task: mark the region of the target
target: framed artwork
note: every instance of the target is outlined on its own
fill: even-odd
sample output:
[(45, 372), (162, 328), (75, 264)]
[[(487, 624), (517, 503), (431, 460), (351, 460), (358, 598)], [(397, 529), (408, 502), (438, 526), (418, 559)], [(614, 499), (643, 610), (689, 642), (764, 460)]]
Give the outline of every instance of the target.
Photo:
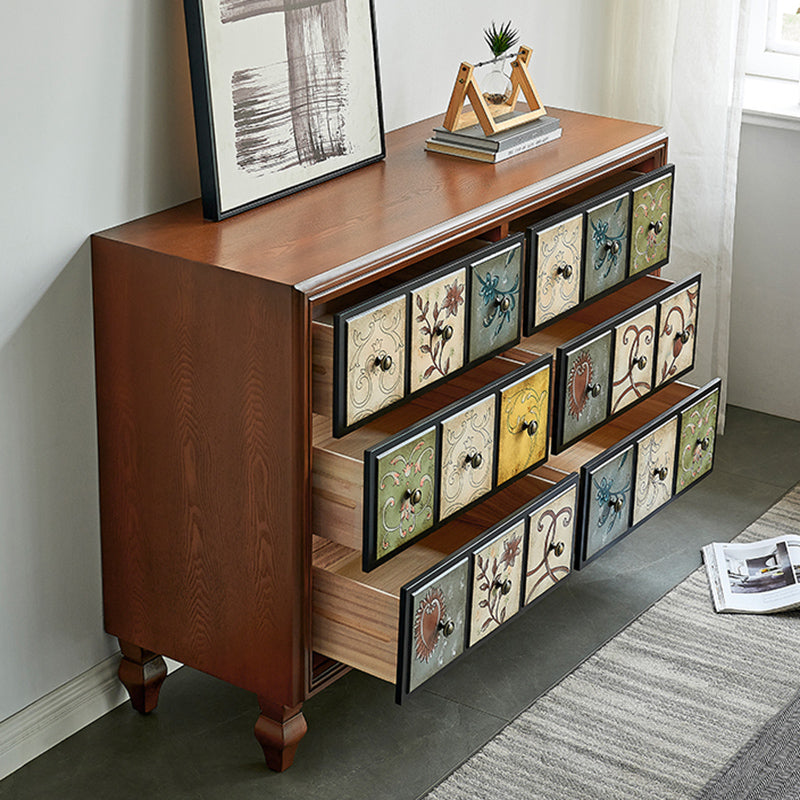
[(371, 0), (184, 0), (204, 216), (217, 221), (382, 159), (385, 153), (373, 5)]

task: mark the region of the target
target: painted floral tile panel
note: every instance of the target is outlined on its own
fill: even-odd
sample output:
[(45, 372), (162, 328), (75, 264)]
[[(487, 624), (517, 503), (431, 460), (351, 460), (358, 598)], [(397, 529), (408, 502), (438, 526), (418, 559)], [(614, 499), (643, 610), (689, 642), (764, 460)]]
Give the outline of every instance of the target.
[(612, 386), (611, 413), (618, 412), (649, 393), (652, 388), (653, 363), (655, 347), (657, 308), (652, 306), (633, 318), (623, 323), (615, 329), (614, 369)]
[(637, 523), (655, 511), (668, 501), (672, 495), (674, 471), (674, 459), (677, 436), (678, 422), (677, 417), (673, 417), (654, 431), (637, 442), (637, 462), (635, 486), (635, 496), (633, 514), (633, 525)]
[(525, 471), (547, 455), (547, 427), (551, 369), (546, 365), (534, 373), (504, 389), (501, 394), (498, 445), (498, 462), (497, 479), (498, 485)]
[(473, 555), (473, 589), (469, 644), (473, 645), (515, 614), (519, 610), (523, 567), (523, 543), (525, 527), (524, 519)]
[(372, 487), (377, 497), (376, 507), (377, 559), (384, 558), (406, 542), (413, 539), (431, 527), (434, 522), (435, 479), (436, 467), (436, 428), (432, 427), (413, 437), (377, 459), (376, 486)]
[(411, 292), (410, 391), (414, 392), (423, 387), (435, 383), (463, 366), (466, 310), (466, 269), (460, 269), (440, 279), (425, 285)]
[(536, 240), (537, 256), (534, 324), (539, 325), (555, 317), (576, 305), (580, 298), (580, 279), (583, 248), (583, 214), (579, 215), (538, 233)]
[(568, 353), (566, 360), (565, 381), (565, 393), (563, 399), (563, 442), (571, 442), (605, 419), (608, 401), (610, 362), (612, 339), (612, 331), (607, 331), (596, 339)]
[(525, 589), (525, 605), (541, 595), (570, 573), (572, 563), (574, 531), (576, 519), (577, 486), (573, 486), (565, 492), (536, 510), (529, 518), (529, 541)]
[(409, 681), (410, 692), (463, 652), (465, 645), (468, 572), (468, 557), (466, 556), (442, 575), (436, 576), (430, 583), (413, 593), (411, 622), (412, 626)]
[(522, 244), (518, 243), (510, 248), (472, 265), (470, 338), (469, 343), (470, 360), (475, 360), (505, 345), (515, 341), (519, 333), (520, 313), (520, 292)]
[(628, 241), (629, 235), (628, 231), (630, 200), (630, 195), (627, 193), (595, 209), (590, 210), (587, 215), (587, 253), (584, 280), (584, 299), (592, 297), (624, 280), (626, 276)]
[(348, 319), (346, 323), (347, 335), (346, 424), (350, 425), (401, 399), (404, 394), (405, 368), (406, 296), (402, 296)]
[(494, 461), (494, 442), (496, 397), (492, 395), (447, 419), (442, 423), (441, 438), (442, 456), (440, 478), (440, 520), (449, 516), (491, 490)]
[(589, 496), (588, 511), (585, 531), (586, 539), (585, 558), (589, 558), (626, 532), (629, 526), (631, 509), (633, 474), (633, 446), (626, 449), (589, 475)]
[(697, 322), (697, 313), (699, 301), (699, 283), (694, 283), (677, 294), (661, 302), (659, 324), (657, 365), (655, 382), (657, 386), (692, 366)]
[(683, 490), (711, 470), (716, 437), (717, 415), (719, 400), (719, 390), (717, 389), (704, 399), (699, 401), (681, 414), (681, 427), (676, 484), (676, 492)]
[(666, 258), (668, 254), (671, 217), (672, 174), (668, 174), (634, 191), (632, 212), (630, 268), (629, 274), (633, 275), (643, 271)]

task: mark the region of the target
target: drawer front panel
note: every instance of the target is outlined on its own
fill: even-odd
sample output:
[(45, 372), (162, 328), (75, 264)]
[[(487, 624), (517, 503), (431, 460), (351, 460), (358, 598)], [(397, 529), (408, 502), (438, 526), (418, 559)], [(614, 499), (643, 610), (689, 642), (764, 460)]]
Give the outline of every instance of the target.
[(548, 418), (551, 370), (548, 364), (524, 379), (507, 387), (501, 392), (498, 443), (498, 455), (497, 480), (498, 486), (546, 458), (548, 441)]
[(469, 360), (476, 360), (500, 348), (514, 343), (519, 335), (520, 317), (520, 292), (522, 244), (518, 243), (511, 248), (472, 265), (471, 286), (471, 313), (469, 343)]
[(632, 204), (631, 249), (629, 275), (633, 275), (654, 268), (668, 259), (671, 230), (671, 215), (673, 184), (673, 172), (669, 172), (633, 191)]
[(436, 465), (436, 428), (431, 427), (378, 458), (375, 484), (372, 488), (376, 498), (374, 528), (377, 532), (376, 555), (378, 559), (388, 556), (395, 550), (431, 527), (434, 522), (434, 505)]
[(567, 353), (561, 380), (563, 380), (562, 395), (560, 400), (563, 424), (563, 442), (567, 443), (573, 441), (605, 419), (607, 412), (612, 334), (607, 331), (594, 340)]
[(400, 400), (404, 396), (405, 378), (406, 296), (402, 296), (346, 320), (346, 424), (350, 425)]
[(628, 232), (630, 201), (630, 195), (626, 193), (597, 208), (587, 211), (586, 256), (584, 276), (584, 299), (591, 298), (621, 282), (626, 276), (629, 239)]
[(469, 641), (470, 647), (516, 613), (520, 605), (525, 524), (523, 520), (473, 554), (473, 579), (471, 616)]
[(544, 505), (529, 516), (529, 534), (524, 603), (528, 604), (545, 593), (570, 573), (573, 559), (573, 549), (577, 504), (577, 488), (574, 484), (570, 489)]
[(658, 346), (656, 381), (657, 386), (687, 370), (693, 365), (696, 339), (697, 314), (699, 299), (699, 283), (694, 283), (675, 295), (660, 302)]
[(678, 455), (675, 493), (681, 492), (712, 469), (715, 445), (717, 418), (720, 393), (718, 388), (681, 413), (680, 422), (680, 435)]
[(656, 430), (640, 439), (636, 444), (637, 461), (633, 518), (632, 524), (636, 525), (659, 508), (671, 498), (674, 479), (674, 467), (678, 422), (677, 417), (673, 417)]
[(533, 237), (535, 250), (535, 275), (534, 324), (538, 326), (577, 305), (580, 299), (580, 279), (583, 249), (583, 215), (580, 214), (564, 222), (540, 232)]
[(653, 306), (616, 327), (614, 349), (614, 370), (611, 401), (611, 414), (619, 412), (651, 391), (654, 358), (657, 308)]
[(491, 490), (494, 464), (494, 441), (496, 396), (492, 395), (443, 421), (441, 429), (442, 458), (440, 476), (440, 518), (444, 519)]
[(414, 392), (438, 381), (462, 367), (464, 362), (464, 352), (466, 309), (466, 269), (461, 269), (433, 282), (426, 284), (411, 292), (410, 392)]
[(588, 473), (586, 488), (588, 499), (584, 530), (585, 540), (584, 558), (589, 559), (626, 532), (630, 524), (633, 472), (633, 447), (630, 446), (601, 466)]
[(410, 641), (409, 666), (409, 686), (408, 691), (412, 691), (463, 652), (465, 645), (468, 572), (468, 557), (464, 558), (422, 587), (412, 592), (410, 622), (412, 629), (410, 637), (406, 637), (406, 641)]

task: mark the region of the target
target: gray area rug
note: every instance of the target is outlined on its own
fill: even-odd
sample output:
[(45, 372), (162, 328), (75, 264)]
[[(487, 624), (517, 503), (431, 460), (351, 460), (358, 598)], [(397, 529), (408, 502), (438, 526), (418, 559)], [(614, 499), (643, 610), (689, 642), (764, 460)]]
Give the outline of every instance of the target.
[[(758, 730), (792, 699), (800, 686), (800, 612), (773, 615), (716, 614), (713, 610), (705, 572), (702, 566), (531, 706), (432, 791), (426, 800), (554, 800), (644, 798), (651, 800), (685, 800), (699, 796)], [(737, 537), (736, 541), (753, 541), (800, 530), (800, 484)], [(747, 798), (751, 795), (724, 794), (707, 797)], [(795, 797), (755, 793), (752, 797)]]

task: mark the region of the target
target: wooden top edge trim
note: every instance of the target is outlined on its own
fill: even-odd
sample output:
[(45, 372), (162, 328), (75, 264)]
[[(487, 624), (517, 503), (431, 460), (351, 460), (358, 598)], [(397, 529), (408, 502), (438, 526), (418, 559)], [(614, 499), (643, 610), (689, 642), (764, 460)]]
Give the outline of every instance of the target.
[(484, 225), (533, 201), (547, 202), (549, 194), (587, 174), (594, 180), (603, 177), (603, 171), (636, 154), (658, 149), (667, 139), (666, 130), (660, 128), (649, 134), (569, 169), (553, 175), (544, 180), (485, 204), (459, 216), (341, 265), (297, 284), (295, 288), (314, 302), (333, 289), (341, 290), (361, 280), (372, 269), (400, 262), (413, 255), (417, 257), (428, 250), (438, 249), (472, 230), (477, 231)]

